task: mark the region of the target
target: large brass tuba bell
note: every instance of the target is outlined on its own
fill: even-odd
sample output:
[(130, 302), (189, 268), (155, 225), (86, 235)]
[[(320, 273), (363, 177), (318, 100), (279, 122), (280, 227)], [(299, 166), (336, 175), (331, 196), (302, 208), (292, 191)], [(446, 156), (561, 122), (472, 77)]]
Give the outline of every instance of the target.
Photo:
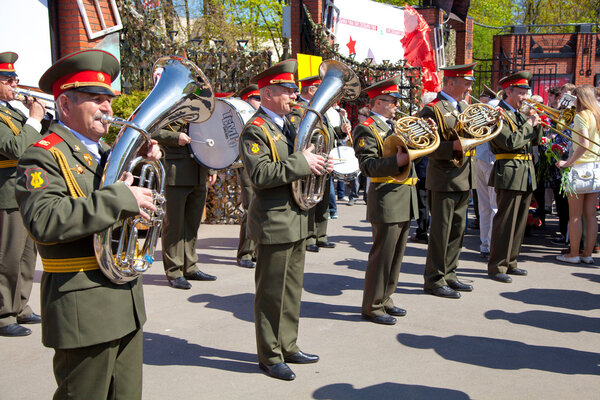
[(408, 154), (409, 162), (407, 166), (400, 175), (393, 177), (400, 182), (408, 178), (411, 170), (411, 163), (416, 159), (428, 155), (437, 149), (440, 143), (440, 139), (437, 130), (437, 126), (432, 119), (426, 119), (409, 116), (405, 116), (394, 123), (394, 134), (387, 137), (383, 144), (383, 157), (391, 157), (397, 153), (397, 145), (405, 148)]
[[(322, 114), (342, 98), (350, 100), (357, 98), (360, 93), (360, 81), (354, 72), (348, 67), (340, 62), (332, 60), (326, 60), (319, 66), (319, 74), (321, 78), (321, 83), (313, 96), (299, 125), (295, 143), (295, 151), (302, 151), (310, 147), (311, 143), (315, 144), (314, 153), (327, 157), (333, 146), (333, 138), (329, 137), (328, 131), (323, 122)], [(328, 172), (321, 175), (312, 175), (292, 182), (292, 192), (295, 200), (301, 209), (306, 210), (314, 206), (322, 200), (329, 177)], [(314, 129), (321, 120), (321, 128)]]
[[(154, 203), (158, 211), (148, 213), (151, 218), (147, 221), (139, 216), (125, 219), (117, 230), (113, 227), (94, 235), (94, 246), (97, 260), (101, 270), (113, 283), (123, 284), (136, 278), (150, 267), (153, 262), (153, 253), (162, 228), (164, 216), (164, 188), (165, 172), (160, 162), (148, 162), (137, 155), (141, 147), (149, 142), (152, 133), (173, 122), (180, 120), (188, 122), (201, 122), (209, 118), (214, 108), (214, 99), (211, 87), (201, 70), (189, 60), (174, 56), (167, 56), (155, 61), (154, 71), (162, 67), (162, 75), (152, 91), (134, 112), (127, 121), (108, 116), (101, 117), (104, 122), (122, 125), (104, 169), (100, 187), (117, 182), (125, 172), (141, 171), (136, 184), (153, 190)], [(145, 239), (140, 246), (139, 229), (147, 230)]]

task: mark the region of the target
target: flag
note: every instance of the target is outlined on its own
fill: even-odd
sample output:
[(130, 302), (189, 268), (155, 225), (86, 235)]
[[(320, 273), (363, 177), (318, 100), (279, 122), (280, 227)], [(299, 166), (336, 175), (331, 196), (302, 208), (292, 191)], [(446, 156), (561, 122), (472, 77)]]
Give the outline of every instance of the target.
[(404, 15), (405, 33), (404, 37), (400, 40), (404, 48), (404, 57), (412, 66), (421, 67), (423, 75), (423, 87), (424, 91), (435, 92), (439, 91), (440, 86), (440, 82), (435, 62), (433, 50), (429, 40), (429, 35), (430, 29), (428, 24), (418, 12), (412, 7), (405, 5), (404, 9), (405, 11)]

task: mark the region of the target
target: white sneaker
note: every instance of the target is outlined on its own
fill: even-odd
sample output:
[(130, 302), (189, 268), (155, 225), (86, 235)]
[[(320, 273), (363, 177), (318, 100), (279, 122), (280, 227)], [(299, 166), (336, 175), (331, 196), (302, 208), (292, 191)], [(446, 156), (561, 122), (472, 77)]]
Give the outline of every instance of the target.
[(586, 264), (594, 264), (594, 260), (592, 256), (585, 256), (580, 258), (581, 262), (582, 262)]
[(347, 196), (342, 197), (340, 200), (343, 201), (347, 202), (349, 201), (349, 197)]
[(581, 261), (579, 256), (571, 257), (561, 254), (561, 255), (556, 256), (556, 259), (560, 261), (573, 264), (577, 264)]

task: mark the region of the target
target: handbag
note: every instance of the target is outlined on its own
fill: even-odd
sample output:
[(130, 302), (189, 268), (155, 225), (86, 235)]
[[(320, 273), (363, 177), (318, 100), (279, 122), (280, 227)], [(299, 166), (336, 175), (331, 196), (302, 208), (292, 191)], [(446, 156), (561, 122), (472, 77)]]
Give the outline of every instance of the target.
[(573, 191), (578, 194), (585, 194), (600, 191), (600, 172), (598, 169), (598, 163), (590, 162), (575, 164), (571, 166), (569, 173), (569, 177)]

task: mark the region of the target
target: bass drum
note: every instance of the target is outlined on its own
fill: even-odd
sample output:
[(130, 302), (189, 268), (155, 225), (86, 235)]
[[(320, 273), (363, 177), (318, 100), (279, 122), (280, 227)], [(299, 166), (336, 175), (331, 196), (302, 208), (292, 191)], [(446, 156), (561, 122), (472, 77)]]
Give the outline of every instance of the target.
[(188, 145), (193, 156), (196, 161), (207, 168), (216, 170), (226, 168), (235, 162), (239, 156), (239, 138), (245, 124), (254, 114), (256, 110), (243, 100), (236, 98), (216, 98), (214, 112), (209, 119), (201, 123), (190, 123), (188, 131), (191, 141)]
[(349, 146), (339, 146), (332, 149), (329, 154), (329, 158), (334, 160), (333, 176), (339, 180), (346, 181), (351, 181), (358, 177), (359, 169), (359, 163), (353, 148)]

